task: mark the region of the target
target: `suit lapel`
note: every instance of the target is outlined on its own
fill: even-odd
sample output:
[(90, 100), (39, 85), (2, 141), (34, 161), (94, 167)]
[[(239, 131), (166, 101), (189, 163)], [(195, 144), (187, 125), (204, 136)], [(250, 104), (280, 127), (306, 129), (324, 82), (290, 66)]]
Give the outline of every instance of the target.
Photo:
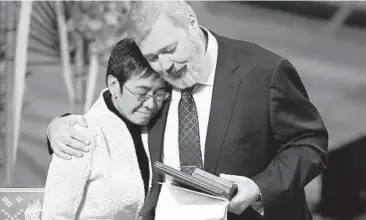
[(234, 55), (234, 51), (226, 45), (224, 39), (216, 35), (213, 35), (217, 38), (219, 48), (215, 76), (210, 113), (205, 146), (204, 163), (204, 169), (209, 172), (215, 174), (224, 139), (226, 134), (231, 117), (239, 87), (241, 80), (235, 78), (234, 72), (239, 66)]
[(159, 116), (155, 117), (154, 121), (151, 123), (148, 132), (148, 142), (151, 161), (153, 163), (156, 161), (161, 161), (162, 157), (163, 140), (164, 138), (165, 128), (167, 117), (169, 107), (170, 103), (170, 98), (164, 105), (162, 111), (161, 111)]
[[(164, 105), (160, 113), (153, 120), (149, 125), (148, 132), (148, 142), (150, 157), (152, 165), (157, 161), (161, 161), (162, 157), (163, 141), (164, 137), (164, 133), (170, 101), (167, 101)], [(159, 192), (160, 192), (159, 181), (161, 181), (161, 176), (157, 172), (153, 170), (152, 175), (151, 187), (149, 193), (146, 198), (143, 206), (140, 212), (140, 216), (141, 216), (145, 219), (153, 219), (154, 217), (153, 211), (157, 203)]]

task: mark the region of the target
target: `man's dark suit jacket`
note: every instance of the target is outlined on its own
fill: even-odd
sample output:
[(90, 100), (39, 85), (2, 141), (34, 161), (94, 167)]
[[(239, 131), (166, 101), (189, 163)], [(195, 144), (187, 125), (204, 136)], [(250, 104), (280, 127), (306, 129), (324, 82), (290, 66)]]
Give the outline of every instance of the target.
[[(308, 220), (312, 218), (307, 205), (304, 188), (311, 180), (325, 170), (327, 163), (328, 134), (321, 117), (315, 106), (311, 103), (303, 84), (297, 72), (290, 62), (271, 52), (251, 43), (230, 39), (215, 35), (219, 49), (205, 149), (204, 160), (204, 169), (209, 172), (218, 175), (222, 173), (249, 177), (258, 185), (262, 194), (265, 216), (261, 216), (250, 207), (240, 215), (229, 213), (228, 220), (250, 220), (259, 219), (282, 220)], [(160, 161), (163, 150), (164, 133), (169, 103), (168, 101), (162, 109), (161, 113), (151, 125), (149, 132), (149, 146), (152, 162)], [(162, 178), (154, 172), (153, 187), (147, 199), (141, 215), (147, 217), (149, 212), (156, 203), (159, 191), (158, 181)]]

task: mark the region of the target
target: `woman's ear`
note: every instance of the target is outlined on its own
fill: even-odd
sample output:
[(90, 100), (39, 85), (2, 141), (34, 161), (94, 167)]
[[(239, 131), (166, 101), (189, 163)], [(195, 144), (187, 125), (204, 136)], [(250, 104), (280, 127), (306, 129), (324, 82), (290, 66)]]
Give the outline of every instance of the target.
[(107, 79), (107, 84), (108, 88), (112, 95), (112, 97), (116, 98), (120, 95), (121, 89), (120, 85), (116, 77), (111, 75), (109, 75)]

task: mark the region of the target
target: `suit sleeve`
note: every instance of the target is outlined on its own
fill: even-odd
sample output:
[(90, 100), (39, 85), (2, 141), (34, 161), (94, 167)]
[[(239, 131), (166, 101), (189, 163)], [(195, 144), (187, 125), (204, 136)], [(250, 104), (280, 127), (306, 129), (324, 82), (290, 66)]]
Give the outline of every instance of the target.
[[(80, 158), (75, 157), (70, 160), (65, 160), (60, 158), (55, 155), (52, 156), (52, 160), (49, 167), (45, 188), (42, 215), (42, 220), (71, 220), (75, 219), (82, 200), (84, 195), (84, 189), (90, 177), (92, 164), (92, 150)], [(94, 149), (95, 143), (95, 136), (87, 128), (83, 128), (79, 126), (74, 126), (82, 133), (90, 137), (93, 136), (91, 145)]]
[[(52, 148), (51, 147), (51, 143), (49, 139), (48, 128), (47, 130), (47, 136), (46, 140), (47, 138), (47, 143), (48, 151), (49, 155), (52, 155), (54, 153)], [(60, 116), (61, 117), (65, 117), (72, 114), (68, 113), (66, 113)], [(51, 122), (52, 124), (52, 121)]]
[(274, 135), (276, 141), (280, 147), (275, 156), (264, 171), (253, 177), (253, 181), (258, 185), (261, 191), (264, 208), (264, 214), (266, 215), (289, 198), (295, 193), (302, 189), (313, 179), (325, 170), (327, 163), (328, 133), (321, 117), (315, 106), (310, 101), (308, 95), (302, 82), (295, 68), (286, 60), (281, 60), (276, 65), (273, 70), (271, 81), (270, 94), (270, 117), (271, 129)]

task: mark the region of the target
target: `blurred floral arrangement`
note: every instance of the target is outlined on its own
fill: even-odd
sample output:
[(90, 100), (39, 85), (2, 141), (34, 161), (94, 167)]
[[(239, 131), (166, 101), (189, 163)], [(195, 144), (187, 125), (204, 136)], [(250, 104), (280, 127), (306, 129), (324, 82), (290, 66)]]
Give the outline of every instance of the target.
[[(122, 33), (115, 33), (116, 28), (124, 25), (125, 18), (133, 2), (134, 1), (64, 1), (65, 9), (70, 49), (71, 52), (77, 48), (77, 40), (81, 35), (87, 47), (86, 48), (85, 55), (92, 53), (97, 53), (99, 60), (103, 63), (107, 62), (111, 48), (121, 39), (126, 36)], [(86, 59), (89, 56), (85, 56)]]

